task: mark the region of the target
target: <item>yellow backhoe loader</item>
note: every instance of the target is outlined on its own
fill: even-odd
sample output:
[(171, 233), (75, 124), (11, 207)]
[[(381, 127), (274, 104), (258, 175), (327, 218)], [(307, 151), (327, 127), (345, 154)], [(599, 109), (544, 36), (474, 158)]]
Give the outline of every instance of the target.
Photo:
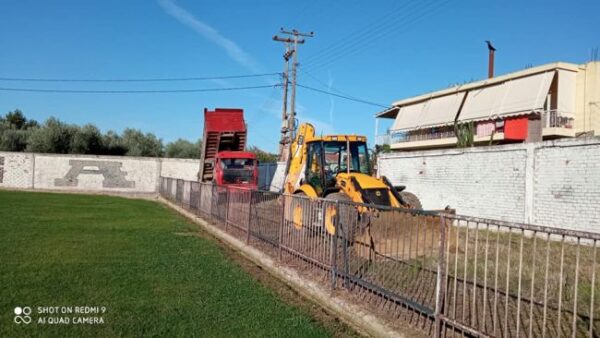
[[(373, 177), (366, 137), (354, 135), (338, 135), (316, 136), (314, 128), (311, 124), (305, 123), (300, 125), (290, 148), (290, 156), (283, 188), (284, 193), (307, 198), (294, 198), (286, 207), (286, 219), (292, 222), (298, 230), (303, 226), (311, 227), (316, 232), (325, 230), (332, 235), (336, 232), (336, 224), (340, 224), (341, 229), (348, 240), (362, 242), (364, 247), (370, 247), (368, 255), (375, 251), (379, 253), (399, 255), (404, 253), (404, 247), (398, 248), (401, 239), (404, 243), (408, 237), (419, 236), (419, 231), (425, 230), (420, 225), (426, 223), (434, 223), (409, 213), (390, 212), (394, 217), (382, 217), (382, 210), (390, 210), (374, 206), (414, 209), (422, 209), (420, 201), (414, 194), (405, 191), (403, 186), (394, 187), (386, 177)], [(337, 207), (332, 203), (321, 203), (319, 207), (314, 207), (316, 202), (309, 202), (317, 197), (336, 201)], [(419, 253), (409, 252), (409, 256), (426, 254), (424, 250), (434, 249), (429, 244), (427, 248), (422, 245)], [(432, 226), (431, 231), (422, 232), (431, 239), (439, 224)], [(410, 227), (417, 227), (418, 231), (411, 231)], [(403, 224), (403, 229), (397, 229)]]
[(365, 137), (354, 135), (337, 135), (315, 136), (314, 127), (308, 123), (304, 123), (299, 128), (296, 136), (291, 146), (291, 153), (284, 188), (284, 193), (305, 195), (312, 198), (319, 197), (338, 200), (395, 207), (403, 207), (413, 209), (421, 209), (421, 204), (418, 198), (413, 194), (405, 191), (403, 186), (393, 187), (386, 177), (377, 178), (372, 176), (370, 158)]

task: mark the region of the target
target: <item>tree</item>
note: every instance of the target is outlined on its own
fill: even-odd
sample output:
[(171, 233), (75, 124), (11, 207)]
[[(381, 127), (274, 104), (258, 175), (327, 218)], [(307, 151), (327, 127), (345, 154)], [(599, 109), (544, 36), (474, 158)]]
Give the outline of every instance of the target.
[(29, 137), (30, 137), (32, 130), (21, 130), (7, 129), (0, 132), (0, 150), (3, 151), (21, 152), (25, 150), (27, 146)]
[(27, 120), (22, 112), (18, 109), (14, 110), (16, 111), (8, 112), (6, 115), (4, 119), (9, 125), (12, 129), (19, 129), (17, 130), (23, 129), (27, 121)]
[(32, 129), (32, 130), (26, 150), (29, 152), (52, 153), (66, 154), (71, 152), (71, 148), (74, 136), (78, 128), (73, 125), (68, 125), (53, 117), (51, 117), (39, 128)]
[(80, 128), (77, 128), (74, 134), (71, 147), (70, 152), (74, 154), (102, 154), (104, 149), (102, 135), (100, 131), (95, 125), (88, 124)]
[(167, 144), (165, 153), (166, 157), (173, 158), (199, 158), (200, 156), (201, 141), (200, 139), (195, 143), (183, 139), (179, 139), (175, 141)]
[(256, 146), (253, 146), (249, 147), (248, 151), (254, 153), (259, 161), (262, 163), (272, 163), (277, 162), (278, 158), (277, 154), (270, 153), (263, 150), (262, 150)]
[(25, 130), (37, 127), (39, 126), (37, 121), (33, 120), (28, 120), (20, 110), (16, 108), (16, 110), (9, 112), (3, 117), (0, 116), (0, 124), (3, 124), (9, 128), (7, 129)]
[(106, 134), (102, 136), (102, 141), (103, 147), (102, 154), (108, 155), (112, 155), (121, 156), (126, 154), (128, 150), (124, 144), (122, 137), (115, 132), (111, 130), (106, 133)]
[(454, 131), (457, 138), (457, 147), (460, 148), (472, 147), (474, 145), (474, 141), (475, 127), (473, 121), (467, 122), (462, 122), (455, 121), (454, 126)]
[(126, 156), (133, 156), (159, 157), (163, 155), (163, 147), (162, 140), (157, 138), (154, 134), (150, 133), (143, 134), (140, 130), (137, 130), (128, 128), (124, 130), (122, 137), (124, 146), (126, 147), (127, 151)]

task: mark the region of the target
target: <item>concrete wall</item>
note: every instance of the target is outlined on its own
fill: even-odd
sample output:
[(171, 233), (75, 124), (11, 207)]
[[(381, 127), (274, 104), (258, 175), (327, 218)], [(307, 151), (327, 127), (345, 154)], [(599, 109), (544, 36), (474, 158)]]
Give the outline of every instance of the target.
[(151, 193), (156, 192), (159, 174), (159, 160), (147, 158), (138, 158), (95, 156), (65, 155), (41, 155), (35, 155), (34, 188), (38, 189), (61, 190), (103, 191)]
[(156, 193), (160, 176), (178, 178), (188, 180), (196, 180), (199, 167), (199, 159), (166, 159), (137, 157), (49, 154), (41, 154), (0, 152), (0, 187), (49, 190), (64, 190), (139, 193)]
[(15, 188), (31, 188), (33, 184), (34, 158), (33, 154), (16, 153), (4, 152), (0, 152), (0, 187)]
[(584, 230), (600, 231), (600, 157), (600, 137), (590, 139), (551, 141), (536, 143), (465, 149), (439, 150), (385, 154), (379, 158), (379, 174), (387, 176), (395, 185), (406, 185), (408, 191), (414, 192), (421, 200), (425, 209), (437, 209), (449, 206), (456, 209), (459, 214), (517, 222), (522, 222)]
[(200, 159), (169, 159), (165, 158), (161, 160), (161, 176), (168, 177), (184, 179), (190, 181), (194, 181), (198, 180), (198, 176), (200, 165)]

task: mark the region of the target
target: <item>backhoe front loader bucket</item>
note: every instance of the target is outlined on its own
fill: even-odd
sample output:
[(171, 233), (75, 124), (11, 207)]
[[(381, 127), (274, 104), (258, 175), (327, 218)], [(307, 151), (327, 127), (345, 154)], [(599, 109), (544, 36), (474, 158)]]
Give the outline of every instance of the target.
[[(340, 228), (344, 230), (347, 239), (352, 243), (357, 256), (367, 259), (375, 259), (379, 257), (384, 257), (401, 260), (408, 260), (425, 256), (437, 255), (440, 243), (441, 228), (443, 225), (447, 234), (451, 229), (451, 221), (443, 221), (438, 211), (432, 211), (412, 210), (396, 208), (384, 208), (373, 206), (362, 208), (353, 204), (340, 203), (338, 213), (345, 216), (340, 218)], [(449, 212), (447, 209), (442, 212)]]

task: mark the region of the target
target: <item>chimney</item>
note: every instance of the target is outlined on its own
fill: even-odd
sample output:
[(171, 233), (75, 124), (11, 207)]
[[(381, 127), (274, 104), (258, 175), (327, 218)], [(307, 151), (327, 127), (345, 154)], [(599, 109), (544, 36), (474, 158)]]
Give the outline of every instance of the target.
[(490, 41), (488, 40), (484, 41), (487, 43), (489, 53), (488, 66), (488, 78), (493, 78), (494, 76), (494, 53), (496, 50), (492, 45)]

